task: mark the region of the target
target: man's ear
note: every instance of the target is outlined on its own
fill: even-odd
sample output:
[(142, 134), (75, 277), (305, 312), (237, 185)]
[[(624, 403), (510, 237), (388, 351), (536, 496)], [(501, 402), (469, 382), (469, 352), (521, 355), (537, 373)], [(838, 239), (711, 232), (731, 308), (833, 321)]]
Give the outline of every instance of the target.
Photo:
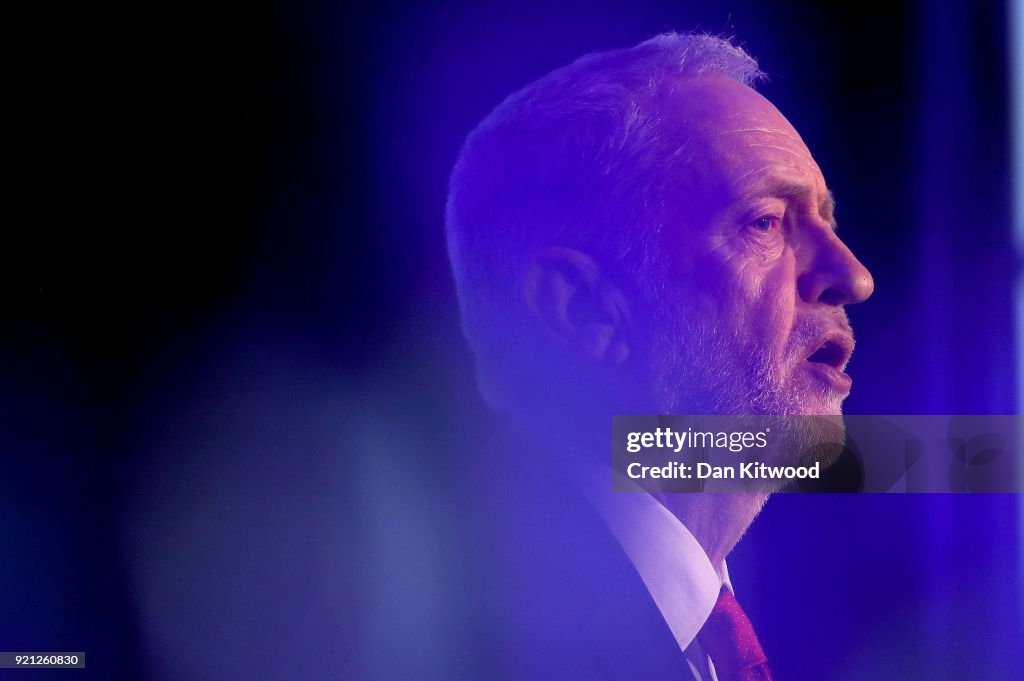
[(543, 328), (556, 339), (566, 345), (577, 349), (586, 357), (595, 361), (622, 364), (628, 357), (630, 348), (627, 340), (630, 312), (622, 291), (601, 270), (593, 258), (577, 250), (563, 247), (549, 247), (536, 254), (526, 269), (522, 290), (526, 305)]

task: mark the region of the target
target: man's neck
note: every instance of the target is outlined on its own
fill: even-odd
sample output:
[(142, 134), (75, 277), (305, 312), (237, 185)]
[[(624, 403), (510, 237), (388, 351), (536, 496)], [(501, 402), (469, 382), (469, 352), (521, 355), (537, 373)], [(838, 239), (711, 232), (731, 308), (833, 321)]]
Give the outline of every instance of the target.
[[(662, 505), (677, 517), (703, 548), (712, 564), (717, 568), (740, 540), (767, 500), (769, 493), (723, 493), (702, 492), (698, 493), (675, 493), (654, 495)], [(603, 432), (597, 428), (572, 431), (551, 430), (547, 431), (522, 427), (521, 433), (530, 433), (549, 449), (572, 448), (571, 442), (590, 444), (584, 445), (584, 451), (599, 452), (609, 449), (609, 444), (595, 434)]]
[(713, 565), (718, 566), (733, 549), (766, 502), (769, 494), (735, 493), (656, 494), (659, 501), (682, 522), (702, 547)]

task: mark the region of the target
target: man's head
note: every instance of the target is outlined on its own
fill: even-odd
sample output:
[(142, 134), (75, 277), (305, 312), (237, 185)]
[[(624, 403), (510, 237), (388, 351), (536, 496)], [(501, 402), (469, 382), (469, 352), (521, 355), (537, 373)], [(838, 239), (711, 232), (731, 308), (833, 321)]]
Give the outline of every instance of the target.
[(727, 42), (713, 37), (670, 34), (629, 49), (587, 56), (521, 90), (503, 103), (469, 135), (453, 173), (447, 214), (449, 245), (467, 335), (473, 347), (484, 393), (497, 408), (524, 413), (568, 405), (619, 412), (838, 414), (850, 380), (842, 371), (852, 349), (852, 337), (842, 306), (864, 300), (873, 289), (870, 276), (834, 232), (833, 203), (821, 173), (798, 134), (775, 107), (749, 87), (760, 75), (752, 58)]

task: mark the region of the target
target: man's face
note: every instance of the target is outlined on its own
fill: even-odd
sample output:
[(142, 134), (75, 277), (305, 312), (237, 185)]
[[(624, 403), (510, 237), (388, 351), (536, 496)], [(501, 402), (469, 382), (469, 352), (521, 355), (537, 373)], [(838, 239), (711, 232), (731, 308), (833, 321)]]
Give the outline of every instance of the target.
[(668, 412), (803, 414), (838, 415), (852, 382), (844, 370), (854, 345), (844, 306), (865, 300), (874, 289), (870, 274), (839, 238), (834, 230), (833, 202), (820, 170), (797, 132), (771, 103), (747, 87), (726, 78), (710, 77), (683, 81), (664, 103), (670, 134), (681, 136), (685, 158), (676, 196), (669, 196), (664, 246), (670, 267), (664, 293), (652, 316), (654, 381), (659, 409)]

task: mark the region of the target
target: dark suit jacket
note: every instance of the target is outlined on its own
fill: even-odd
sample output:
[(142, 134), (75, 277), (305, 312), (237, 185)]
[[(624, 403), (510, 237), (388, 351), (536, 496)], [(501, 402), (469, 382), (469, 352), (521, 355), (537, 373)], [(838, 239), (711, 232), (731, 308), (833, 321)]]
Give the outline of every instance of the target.
[(624, 680), (692, 680), (687, 662), (665, 621), (626, 554), (575, 485), (550, 464), (559, 453), (525, 443), (504, 441), (474, 463), (471, 479), (473, 549), (474, 629), (480, 636), (476, 649), (485, 651), (477, 660), (487, 679)]

